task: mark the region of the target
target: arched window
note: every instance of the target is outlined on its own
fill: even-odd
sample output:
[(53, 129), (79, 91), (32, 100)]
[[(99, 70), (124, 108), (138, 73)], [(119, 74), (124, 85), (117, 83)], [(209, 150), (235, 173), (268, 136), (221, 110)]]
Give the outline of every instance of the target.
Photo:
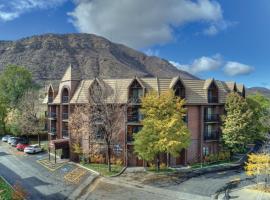
[(132, 103), (139, 103), (141, 102), (141, 98), (143, 95), (143, 88), (140, 83), (136, 80), (135, 79), (131, 85), (130, 84), (129, 93), (129, 101)]
[(62, 92), (62, 103), (68, 103), (69, 101), (69, 92), (67, 88), (64, 88)]
[(179, 97), (183, 99), (185, 98), (185, 90), (184, 86), (180, 80), (179, 79), (175, 85), (174, 85), (173, 89), (175, 93), (175, 96)]
[(208, 103), (218, 103), (218, 88), (214, 82), (212, 82), (208, 89)]

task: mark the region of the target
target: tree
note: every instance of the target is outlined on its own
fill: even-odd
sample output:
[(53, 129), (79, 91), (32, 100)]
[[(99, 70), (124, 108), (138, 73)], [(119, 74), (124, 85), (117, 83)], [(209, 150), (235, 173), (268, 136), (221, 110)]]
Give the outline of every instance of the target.
[(222, 117), (223, 121), (222, 132), (222, 138), (225, 146), (229, 149), (231, 153), (233, 153), (245, 150), (247, 144), (252, 143), (256, 135), (256, 131), (254, 125), (253, 118), (254, 120), (254, 115), (247, 102), (245, 98), (241, 97), (238, 93), (230, 93), (227, 97), (225, 106), (226, 114)]
[(88, 149), (84, 148), (82, 148), (82, 140), (86, 139), (90, 140), (89, 135), (90, 137), (89, 132), (90, 129), (89, 124), (89, 120), (87, 112), (87, 106), (85, 105), (78, 105), (80, 106), (76, 106), (73, 111), (69, 118), (69, 128), (71, 135), (71, 142), (72, 140), (74, 144), (72, 145), (73, 149), (73, 152), (79, 156), (79, 157), (81, 161), (81, 155), (84, 155), (84, 157), (88, 157), (85, 155), (89, 154), (90, 150), (90, 145)]
[(152, 161), (157, 158), (158, 170), (159, 168), (159, 161), (158, 163), (160, 153), (167, 153), (172, 155), (176, 157), (180, 155), (181, 150), (188, 147), (190, 143), (190, 134), (186, 125), (183, 120), (186, 113), (186, 109), (184, 108), (185, 100), (179, 98), (175, 96), (173, 91), (168, 91), (159, 95), (157, 93), (153, 92), (148, 93), (145, 97), (142, 98), (142, 105), (141, 112), (144, 117), (142, 121), (143, 126), (142, 130), (135, 135), (134, 148), (139, 157), (147, 161)]
[(270, 169), (270, 154), (265, 153), (261, 153), (259, 154), (252, 154), (248, 155), (248, 161), (246, 164), (245, 171), (246, 169), (246, 174), (249, 176), (256, 176), (257, 178), (257, 185), (260, 181), (260, 177), (266, 176), (264, 180), (266, 185), (269, 181)]
[(247, 101), (250, 108), (253, 111), (254, 115), (253, 114), (254, 129), (255, 129), (257, 134), (255, 139), (265, 139), (266, 135), (266, 134), (270, 132), (270, 100), (261, 94), (259, 93), (258, 93), (248, 96)]
[(1, 100), (5, 102), (9, 108), (13, 108), (17, 106), (21, 98), (26, 90), (33, 86), (32, 76), (31, 74), (26, 68), (18, 66), (12, 65), (10, 65), (6, 67), (6, 68), (0, 76), (0, 92)]
[(40, 135), (43, 131), (44, 133), (45, 121), (45, 116), (40, 104), (41, 104), (39, 96), (39, 91), (35, 89), (29, 89), (29, 90), (25, 92), (21, 98), (19, 103), (18, 104), (18, 110), (20, 114), (18, 119), (19, 123), (19, 127), (21, 131), (24, 135), (37, 135), (38, 137), (38, 143), (40, 147)]
[(88, 137), (89, 143), (89, 153), (97, 152), (101, 152), (102, 147), (105, 145), (108, 169), (111, 173), (111, 166), (112, 148), (114, 144), (118, 141), (121, 129), (124, 127), (124, 106), (119, 103), (119, 99), (118, 88), (116, 84), (114, 89), (107, 85), (101, 80), (96, 79), (90, 88), (89, 99), (88, 97), (89, 102), (82, 106), (78, 106), (74, 111), (70, 118), (71, 128), (71, 133), (73, 138), (78, 142), (83, 138)]
[(14, 123), (6, 119), (9, 115), (9, 120), (14, 114), (14, 113), (18, 114), (16, 109), (21, 97), (22, 97), (25, 91), (29, 88), (33, 86), (31, 73), (26, 69), (23, 67), (21, 67), (13, 65), (9, 65), (5, 69), (0, 76), (0, 125), (4, 132), (6, 131), (6, 122), (8, 122), (9, 129), (13, 133), (17, 134), (19, 129), (18, 128), (18, 124), (15, 123), (15, 122), (17, 118), (14, 118)]

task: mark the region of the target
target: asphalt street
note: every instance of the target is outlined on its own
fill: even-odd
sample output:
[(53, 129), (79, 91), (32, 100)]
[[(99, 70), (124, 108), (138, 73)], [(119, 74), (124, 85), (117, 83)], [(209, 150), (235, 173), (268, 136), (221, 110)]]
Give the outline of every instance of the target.
[(67, 167), (63, 167), (53, 172), (50, 171), (38, 163), (37, 160), (49, 156), (45, 153), (38, 154), (32, 155), (24, 155), (23, 153), (19, 153), (12, 147), (5, 143), (0, 142), (0, 175), (6, 179), (11, 185), (18, 183), (26, 190), (29, 195), (27, 199), (32, 200), (62, 200), (67, 199), (75, 189), (77, 185), (68, 184), (63, 181), (63, 175), (69, 170)]

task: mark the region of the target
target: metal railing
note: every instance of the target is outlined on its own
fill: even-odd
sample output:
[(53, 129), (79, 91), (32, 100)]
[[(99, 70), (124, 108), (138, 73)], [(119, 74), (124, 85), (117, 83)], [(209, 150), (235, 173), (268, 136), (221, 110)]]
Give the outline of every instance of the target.
[(48, 97), (48, 103), (52, 103), (53, 101), (53, 97)]
[(51, 118), (56, 118), (56, 112), (49, 112), (48, 117)]
[(62, 118), (63, 120), (67, 120), (69, 118), (69, 114), (67, 113), (62, 113)]
[(69, 101), (69, 96), (62, 96), (62, 103), (68, 103)]
[(208, 97), (208, 103), (218, 103), (218, 97), (217, 97), (211, 96), (213, 97)]
[(204, 134), (204, 140), (219, 140), (219, 131), (210, 131), (212, 132), (205, 131)]
[(206, 114), (204, 117), (204, 121), (207, 122), (217, 122), (221, 119), (220, 118), (218, 114)]
[(141, 102), (141, 97), (137, 96), (139, 97), (130, 97), (129, 99), (129, 103), (134, 104), (140, 104)]
[(52, 135), (56, 135), (56, 128), (52, 127), (50, 129), (50, 134)]
[(69, 131), (67, 130), (62, 130), (62, 136), (64, 137), (68, 137), (69, 135)]

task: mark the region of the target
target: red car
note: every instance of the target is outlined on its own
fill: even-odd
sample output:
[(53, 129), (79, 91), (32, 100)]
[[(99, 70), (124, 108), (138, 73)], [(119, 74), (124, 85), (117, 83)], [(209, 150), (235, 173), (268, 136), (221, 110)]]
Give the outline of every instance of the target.
[(17, 143), (16, 149), (19, 151), (24, 151), (25, 148), (29, 146), (29, 144), (25, 143), (19, 143), (18, 145)]

